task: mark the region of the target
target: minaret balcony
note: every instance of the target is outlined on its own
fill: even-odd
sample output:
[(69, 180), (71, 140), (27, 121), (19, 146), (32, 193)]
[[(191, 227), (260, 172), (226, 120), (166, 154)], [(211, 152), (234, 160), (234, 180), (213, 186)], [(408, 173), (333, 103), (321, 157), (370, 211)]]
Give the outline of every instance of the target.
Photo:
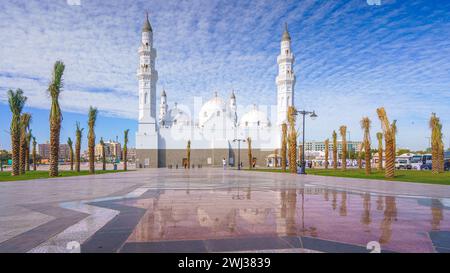
[(286, 62), (293, 63), (294, 61), (294, 57), (292, 53), (290, 54), (285, 55), (283, 54), (284, 55), (279, 55), (277, 58), (277, 62), (278, 64)]
[(295, 76), (293, 75), (280, 75), (276, 77), (276, 83), (291, 83), (295, 81)]

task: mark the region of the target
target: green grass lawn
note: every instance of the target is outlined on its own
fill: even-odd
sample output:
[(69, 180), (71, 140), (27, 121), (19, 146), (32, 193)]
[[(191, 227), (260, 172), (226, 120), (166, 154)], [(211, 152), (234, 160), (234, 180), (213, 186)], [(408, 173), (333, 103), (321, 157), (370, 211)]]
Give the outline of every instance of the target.
[[(11, 181), (25, 180), (38, 179), (45, 178), (49, 178), (49, 172), (47, 171), (29, 171), (25, 173), (27, 174), (16, 176), (11, 176), (11, 173), (8, 171), (3, 171), (5, 172), (0, 172), (0, 182)], [(87, 170), (83, 170), (79, 172), (73, 171), (60, 171), (58, 177), (65, 177), (76, 176), (89, 175), (89, 171)], [(121, 170), (116, 170), (118, 171), (111, 170), (107, 170), (105, 171), (101, 170), (97, 170), (96, 169), (95, 174), (101, 174), (117, 172), (124, 172)]]
[[(384, 177), (384, 171), (373, 171), (368, 177), (365, 173), (364, 169), (361, 170), (357, 169), (350, 169), (345, 171), (329, 169), (328, 170), (322, 169), (306, 169), (307, 174), (326, 176), (346, 177), (353, 178), (372, 179), (376, 179), (392, 181), (402, 181), (407, 182), (426, 183), (431, 184), (450, 185), (450, 172), (446, 172), (438, 174), (434, 174), (430, 171), (402, 170), (396, 170), (396, 175), (394, 179), (388, 179)], [(256, 171), (283, 172), (278, 169), (256, 169)]]

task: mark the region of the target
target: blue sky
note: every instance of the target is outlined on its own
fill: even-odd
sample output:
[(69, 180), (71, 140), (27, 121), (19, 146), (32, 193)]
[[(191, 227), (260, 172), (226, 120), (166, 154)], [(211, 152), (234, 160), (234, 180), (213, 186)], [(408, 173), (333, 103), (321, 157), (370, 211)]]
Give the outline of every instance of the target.
[[(158, 55), (156, 65), (159, 75), (157, 95), (164, 86), (168, 94), (169, 106), (175, 102), (194, 103), (189, 98), (200, 95), (207, 100), (215, 91), (226, 97), (234, 88), (239, 104), (274, 104), (276, 96), (275, 77), (277, 73), (276, 59), (284, 21), (289, 25), (296, 62), (294, 68), (297, 78), (295, 103), (298, 108), (315, 109), (320, 117), (314, 121), (308, 121), (307, 139), (323, 140), (342, 124), (348, 125), (353, 140), (363, 136), (358, 121), (367, 114), (372, 120), (372, 139), (381, 128), (375, 112), (376, 107), (385, 106), (390, 119), (398, 119), (398, 141), (400, 147), (419, 149), (427, 147), (429, 132), (427, 123), (431, 112), (436, 112), (443, 122), (446, 147), (450, 139), (450, 2), (425, 0), (409, 1), (381, 0), (381, 5), (368, 5), (366, 0), (336, 1), (303, 0), (281, 1), (224, 1), (206, 0), (190, 1), (168, 0), (159, 1), (97, 0), (80, 0), (81, 6), (68, 5), (66, 0), (9, 0), (0, 3), (0, 146), (9, 149), (9, 128), (10, 116), (6, 102), (6, 91), (10, 88), (22, 88), (29, 98), (25, 111), (33, 113), (32, 129), (40, 143), (48, 139), (48, 109), (50, 101), (46, 91), (53, 63), (59, 58), (66, 63), (65, 86), (60, 102), (64, 113), (62, 141), (73, 135), (75, 121), (85, 124), (88, 105), (98, 106), (100, 113), (96, 136), (108, 139), (122, 138), (123, 130), (129, 127), (132, 137), (137, 126), (137, 80), (135, 75), (138, 64), (137, 51), (145, 10), (149, 11)], [(135, 138), (130, 137), (132, 147)]]

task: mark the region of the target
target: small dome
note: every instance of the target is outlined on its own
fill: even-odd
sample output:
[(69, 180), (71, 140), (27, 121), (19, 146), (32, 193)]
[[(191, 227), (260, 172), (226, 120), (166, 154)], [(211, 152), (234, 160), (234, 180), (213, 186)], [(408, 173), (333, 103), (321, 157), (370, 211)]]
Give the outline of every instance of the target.
[(199, 125), (201, 126), (205, 124), (207, 120), (208, 120), (213, 116), (219, 116), (226, 112), (226, 103), (219, 97), (218, 97), (216, 93), (215, 97), (206, 102), (202, 107), (199, 114)]
[(270, 127), (270, 122), (266, 114), (266, 113), (263, 112), (257, 109), (256, 105), (252, 110), (243, 115), (241, 119), (240, 120), (240, 126), (245, 128), (246, 127), (259, 127), (261, 128), (266, 127)]
[(190, 124), (190, 116), (182, 110), (177, 107), (177, 105), (175, 105), (174, 108), (170, 109), (167, 115), (166, 123), (170, 125), (177, 126), (186, 126)]

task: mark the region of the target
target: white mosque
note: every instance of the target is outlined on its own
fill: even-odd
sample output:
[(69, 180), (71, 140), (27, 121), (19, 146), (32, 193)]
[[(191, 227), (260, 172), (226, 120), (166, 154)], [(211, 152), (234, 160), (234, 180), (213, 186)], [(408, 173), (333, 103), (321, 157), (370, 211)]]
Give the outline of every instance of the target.
[[(190, 164), (204, 167), (222, 165), (223, 159), (231, 166), (238, 166), (238, 141), (233, 140), (250, 138), (254, 164), (261, 166), (273, 165), (276, 157), (275, 150), (281, 147), (281, 124), (286, 122), (287, 108), (294, 104), (294, 96), (295, 76), (293, 70), (294, 56), (291, 50), (291, 39), (286, 25), (281, 40), (280, 53), (277, 59), (278, 67), (278, 75), (275, 80), (277, 88), (277, 99), (276, 108), (271, 109), (271, 115), (256, 105), (250, 107), (241, 115), (237, 105), (235, 92), (230, 92), (229, 98), (221, 98), (216, 93), (207, 101), (199, 107), (197, 113), (191, 114), (189, 109), (176, 104), (170, 109), (168, 105), (169, 94), (162, 90), (158, 112), (156, 101), (156, 85), (158, 78), (158, 74), (155, 68), (156, 51), (153, 39), (153, 30), (147, 16), (142, 29), (141, 43), (138, 51), (140, 63), (137, 73), (139, 84), (139, 109), (138, 130), (136, 134), (136, 155), (138, 168), (177, 167), (182, 168), (187, 163), (187, 145), (190, 140)], [(249, 165), (248, 152), (248, 142), (240, 142), (240, 160), (244, 166)]]

